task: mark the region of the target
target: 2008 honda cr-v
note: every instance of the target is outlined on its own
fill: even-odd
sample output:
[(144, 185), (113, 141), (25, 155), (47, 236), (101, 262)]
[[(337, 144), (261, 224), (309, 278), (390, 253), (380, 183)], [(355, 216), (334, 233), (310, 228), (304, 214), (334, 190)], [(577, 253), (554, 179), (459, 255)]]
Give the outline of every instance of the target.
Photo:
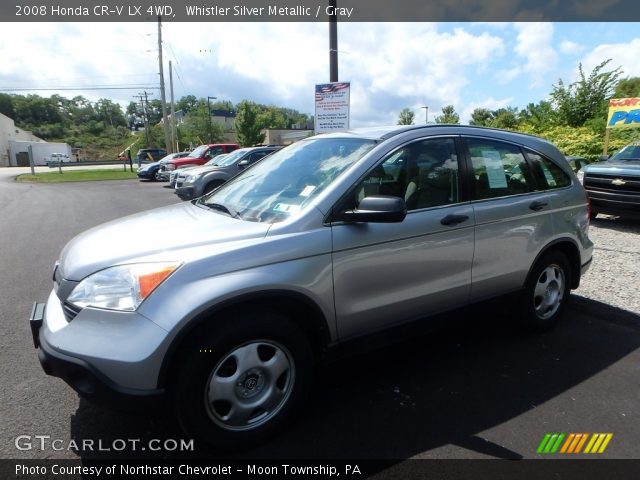
[(591, 262), (593, 245), (588, 237), (589, 216), (587, 196), (561, 153), (551, 144), (534, 136), (461, 125), (363, 129), (317, 136), (287, 147), (258, 163), (213, 192), (195, 200), (119, 219), (92, 229), (76, 237), (64, 249), (54, 270), (54, 287), (46, 304), (35, 304), (30, 321), (40, 360), (46, 372), (62, 378), (85, 397), (116, 401), (169, 398), (186, 433), (217, 447), (249, 446), (270, 436), (290, 419), (312, 384), (313, 366), (326, 352), (348, 340), (497, 296), (520, 291), (521, 318), (534, 330), (548, 330), (560, 317), (569, 294)]

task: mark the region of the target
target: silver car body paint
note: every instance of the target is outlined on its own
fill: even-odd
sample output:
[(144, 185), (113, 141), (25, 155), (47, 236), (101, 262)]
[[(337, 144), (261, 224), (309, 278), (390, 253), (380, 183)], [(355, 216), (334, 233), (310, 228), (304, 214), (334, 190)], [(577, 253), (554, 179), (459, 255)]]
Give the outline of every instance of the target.
[[(383, 139), (296, 214), (281, 222), (272, 224), (240, 220), (188, 202), (119, 219), (83, 233), (67, 244), (60, 258), (59, 284), (48, 299), (41, 339), (58, 353), (85, 361), (118, 386), (135, 390), (157, 389), (162, 363), (172, 343), (193, 319), (222, 303), (257, 293), (290, 292), (309, 299), (324, 316), (330, 343), (336, 343), (423, 316), (452, 309), (472, 302), (522, 288), (531, 267), (544, 248), (558, 240), (570, 242), (579, 250), (582, 266), (590, 262), (593, 245), (587, 237), (588, 217), (585, 197), (577, 179), (555, 147), (535, 137), (473, 127), (445, 126), (440, 127), (369, 129), (324, 135), (320, 138), (360, 138)], [(332, 210), (349, 189), (389, 153), (415, 139), (439, 137), (454, 137), (478, 135), (525, 146), (554, 160), (572, 180), (570, 186), (558, 189), (410, 211), (400, 224), (330, 222)], [(66, 320), (60, 306), (77, 283), (92, 273), (116, 265), (157, 261), (178, 261), (182, 265), (133, 312), (117, 312), (92, 308), (83, 308), (71, 322)], [(466, 220), (454, 226), (443, 225), (440, 220), (451, 214), (467, 216)], [(533, 201), (544, 201), (548, 206), (540, 212), (529, 208)]]

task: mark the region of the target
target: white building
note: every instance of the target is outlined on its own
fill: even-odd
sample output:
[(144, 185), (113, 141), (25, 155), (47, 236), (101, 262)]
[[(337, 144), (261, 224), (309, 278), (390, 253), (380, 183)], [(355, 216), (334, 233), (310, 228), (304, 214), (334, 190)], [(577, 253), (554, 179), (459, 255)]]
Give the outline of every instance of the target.
[(21, 129), (15, 126), (14, 120), (0, 113), (0, 167), (13, 166), (29, 166), (28, 153), (28, 149), (31, 145), (35, 165), (45, 165), (46, 161), (50, 159), (52, 153), (58, 153), (65, 154), (71, 157), (71, 147), (65, 143), (49, 143), (32, 134), (32, 132)]

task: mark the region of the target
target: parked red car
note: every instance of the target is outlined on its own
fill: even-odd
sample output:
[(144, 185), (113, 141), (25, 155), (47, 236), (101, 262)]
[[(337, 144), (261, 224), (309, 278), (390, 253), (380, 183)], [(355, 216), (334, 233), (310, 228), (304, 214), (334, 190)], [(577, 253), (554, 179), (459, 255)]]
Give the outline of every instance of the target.
[(193, 150), (190, 154), (185, 157), (174, 159), (164, 165), (162, 168), (167, 176), (172, 171), (187, 166), (203, 165), (212, 158), (220, 154), (229, 153), (239, 148), (239, 145), (232, 143), (228, 143), (226, 144), (208, 144), (202, 145)]

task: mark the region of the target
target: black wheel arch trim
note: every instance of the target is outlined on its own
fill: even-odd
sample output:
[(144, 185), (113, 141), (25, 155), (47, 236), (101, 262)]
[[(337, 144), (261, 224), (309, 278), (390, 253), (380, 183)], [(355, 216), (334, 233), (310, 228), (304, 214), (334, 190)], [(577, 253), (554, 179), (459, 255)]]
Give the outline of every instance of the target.
[(579, 286), (582, 268), (580, 250), (575, 240), (567, 237), (556, 239), (544, 246), (537, 255), (531, 265), (526, 277), (524, 285), (526, 285), (530, 278), (532, 271), (542, 257), (553, 250), (558, 250), (558, 247), (562, 245), (570, 245), (573, 251), (568, 252), (561, 250), (560, 251), (567, 256), (567, 260), (571, 269), (571, 289), (575, 289)]
[(219, 312), (236, 307), (254, 307), (259, 304), (288, 298), (298, 301), (297, 305), (302, 305), (312, 312), (314, 318), (310, 321), (300, 321), (292, 320), (301, 327), (306, 334), (319, 334), (309, 339), (313, 346), (315, 351), (319, 356), (324, 355), (331, 342), (328, 320), (317, 303), (302, 293), (283, 289), (274, 289), (249, 293), (207, 306), (200, 310), (194, 311), (192, 315), (172, 340), (163, 358), (158, 377), (157, 388), (166, 388), (171, 378), (172, 371), (179, 356), (181, 348), (189, 339), (192, 333), (204, 325), (209, 318)]

